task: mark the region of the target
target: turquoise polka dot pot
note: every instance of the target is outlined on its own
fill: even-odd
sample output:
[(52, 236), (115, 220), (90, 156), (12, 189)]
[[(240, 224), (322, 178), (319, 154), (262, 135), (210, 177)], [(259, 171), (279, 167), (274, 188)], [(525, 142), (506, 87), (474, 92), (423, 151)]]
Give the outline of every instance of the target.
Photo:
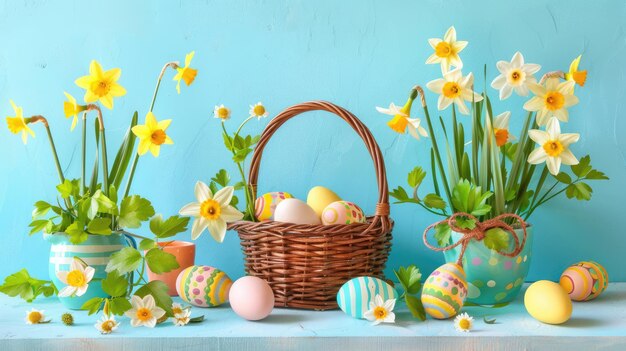
[[(467, 278), (468, 288), (468, 293), (466, 301), (482, 305), (490, 305), (510, 302), (516, 298), (525, 280), (529, 270), (533, 235), (533, 227), (528, 227), (526, 243), (519, 255), (512, 257), (503, 256), (497, 252), (486, 247), (482, 241), (472, 240), (468, 245), (462, 261)], [(461, 250), (460, 246), (451, 250), (445, 251), (444, 255), (447, 262), (456, 262)], [(462, 238), (461, 234), (453, 232), (451, 239), (455, 242)], [(523, 231), (519, 229), (515, 231), (521, 243), (523, 238)], [(513, 250), (514, 243), (512, 239), (508, 252)]]

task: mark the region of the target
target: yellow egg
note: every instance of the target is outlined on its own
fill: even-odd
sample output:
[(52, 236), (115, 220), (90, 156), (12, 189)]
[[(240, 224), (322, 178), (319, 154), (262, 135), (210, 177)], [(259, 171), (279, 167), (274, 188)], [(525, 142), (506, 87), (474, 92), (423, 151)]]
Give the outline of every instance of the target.
[(307, 199), (307, 203), (316, 213), (320, 218), (324, 209), (329, 205), (334, 202), (342, 200), (338, 195), (331, 190), (322, 186), (316, 186), (311, 189), (308, 194)]
[(549, 324), (561, 324), (567, 321), (571, 317), (572, 311), (572, 303), (568, 295), (565, 291), (559, 284), (546, 280), (542, 280), (531, 284), (526, 291), (524, 298), (524, 304), (529, 314), (534, 318), (541, 322)]

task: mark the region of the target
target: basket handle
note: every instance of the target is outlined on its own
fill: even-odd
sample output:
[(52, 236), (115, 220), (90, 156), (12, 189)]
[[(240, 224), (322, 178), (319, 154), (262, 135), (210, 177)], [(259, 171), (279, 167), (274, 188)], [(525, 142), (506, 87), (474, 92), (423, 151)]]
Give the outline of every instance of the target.
[(384, 160), (378, 145), (368, 128), (356, 117), (351, 113), (345, 109), (332, 103), (324, 101), (309, 101), (292, 106), (284, 110), (271, 120), (261, 134), (258, 144), (254, 150), (249, 173), (249, 183), (253, 199), (257, 198), (257, 183), (260, 163), (264, 148), (275, 132), (288, 120), (302, 113), (312, 111), (326, 111), (337, 115), (349, 124), (363, 140), (374, 163), (378, 186), (378, 201), (373, 219), (369, 228), (372, 228), (377, 225), (379, 220), (382, 225), (384, 234), (391, 229), (389, 217), (388, 186), (385, 169)]

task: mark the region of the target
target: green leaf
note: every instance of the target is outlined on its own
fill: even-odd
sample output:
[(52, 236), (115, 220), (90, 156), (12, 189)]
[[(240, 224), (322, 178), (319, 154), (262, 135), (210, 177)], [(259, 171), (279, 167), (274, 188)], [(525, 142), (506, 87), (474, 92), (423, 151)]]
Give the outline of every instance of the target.
[(120, 274), (124, 274), (133, 271), (139, 267), (142, 261), (142, 257), (140, 252), (135, 249), (130, 247), (126, 247), (115, 253), (111, 255), (111, 258), (106, 268), (106, 272), (111, 272), (117, 270)]
[(447, 245), (450, 241), (451, 234), (451, 230), (450, 226), (446, 223), (445, 222), (439, 224), (435, 226), (435, 234), (434, 236), (437, 241), (438, 245), (441, 247)]
[(445, 209), (447, 205), (445, 201), (439, 196), (435, 194), (431, 193), (426, 195), (423, 200), (424, 203), (427, 207), (432, 208), (441, 209)]
[(151, 271), (158, 274), (165, 273), (169, 272), (180, 267), (174, 255), (169, 253), (165, 252), (159, 248), (153, 248), (148, 251), (145, 256), (146, 262)]
[(224, 144), (227, 150), (231, 151), (233, 148), (233, 141), (231, 137), (227, 134), (226, 133), (222, 133)]
[(210, 179), (222, 187), (224, 187), (228, 185), (230, 181), (230, 177), (228, 173), (225, 169), (220, 169), (216, 174), (215, 176)]
[(29, 225), (31, 228), (29, 235), (39, 232), (43, 230), (52, 222), (49, 220), (33, 220)]
[(595, 170), (591, 170), (585, 177), (586, 179), (593, 180), (607, 180), (610, 178), (604, 174), (606, 173), (604, 173), (599, 171), (594, 169)]
[(508, 189), (505, 194), (505, 200), (507, 201), (511, 201), (515, 199), (516, 197), (517, 189)]
[(574, 198), (574, 197), (578, 200), (583, 200), (587, 201), (591, 199), (592, 192), (592, 188), (587, 184), (583, 182), (574, 183), (569, 185), (566, 189), (566, 196), (569, 198)]
[(125, 276), (121, 275), (117, 270), (114, 270), (110, 272), (109, 271), (106, 277), (102, 280), (101, 285), (103, 290), (112, 297), (125, 296), (126, 292), (128, 288), (128, 281)]
[(44, 201), (38, 201), (34, 204), (35, 208), (32, 212), (32, 217), (35, 218), (43, 216), (47, 214), (52, 207), (53, 206)]
[(154, 209), (149, 201), (137, 195), (133, 195), (123, 199), (121, 205), (119, 217), (119, 226), (126, 228), (139, 228), (142, 222), (147, 220), (155, 214)]
[(409, 196), (404, 188), (400, 186), (397, 187), (397, 188), (391, 191), (389, 195), (398, 200), (394, 203), (415, 203), (419, 204), (420, 200), (410, 197)]
[(238, 163), (243, 162), (246, 158), (252, 151), (252, 149), (250, 148), (246, 148), (239, 150), (234, 154), (233, 158), (232, 158), (234, 162)]
[(454, 220), (456, 220), (456, 224), (459, 228), (468, 229), (474, 229), (476, 226), (476, 221), (473, 219), (463, 216), (459, 216)]
[(239, 201), (238, 197), (233, 195), (231, 199), (230, 205), (236, 208), (237, 208), (237, 203), (238, 205)]
[(74, 244), (78, 244), (87, 240), (88, 234), (84, 230), (84, 223), (78, 220), (69, 225), (66, 229), (65, 232), (69, 237), (70, 242)]
[(87, 226), (87, 232), (94, 234), (105, 235), (109, 235), (113, 232), (110, 227), (111, 225), (111, 218), (95, 218), (89, 222)]
[(409, 310), (413, 316), (414, 317), (424, 321), (426, 320), (426, 316), (424, 308), (422, 303), (420, 299), (415, 297), (411, 295), (406, 295), (405, 297), (405, 301)]
[(421, 278), (422, 276), (418, 268), (414, 265), (411, 265), (406, 268), (400, 267), (397, 271), (393, 270), (395, 274), (405, 291), (409, 294), (417, 294), (421, 286)]
[(97, 211), (101, 213), (114, 214), (118, 214), (118, 209), (116, 203), (106, 196), (101, 190), (97, 190), (92, 197), (92, 199), (95, 199), (97, 204)]
[(86, 310), (88, 311), (88, 315), (91, 315), (97, 313), (100, 309), (105, 299), (103, 298), (98, 297), (94, 297), (83, 304), (80, 309), (82, 310)]
[(426, 172), (420, 167), (415, 167), (408, 175), (408, 183), (411, 188), (416, 188), (420, 186), (426, 175)]
[(233, 144), (235, 149), (240, 150), (246, 147), (245, 141), (243, 137), (240, 135), (236, 135), (233, 140)]
[(205, 316), (203, 315), (200, 316), (192, 318), (190, 318), (189, 323), (199, 323), (203, 321), (204, 321)]
[[(137, 125), (138, 117), (138, 113), (136, 110), (132, 117), (130, 125), (126, 132), (125, 136), (122, 143), (119, 148), (112, 166), (111, 169), (109, 179), (110, 184), (117, 189), (119, 189), (129, 164), (130, 160), (134, 153), (134, 148), (136, 137), (134, 133), (132, 133), (132, 128)], [(118, 201), (114, 200), (112, 201), (116, 202)]]
[(99, 130), (99, 123), (97, 119), (94, 120), (95, 132), (95, 140), (94, 138), (95, 150), (94, 163), (92, 169), (92, 175), (90, 183), (89, 190), (90, 194), (94, 194), (98, 186), (97, 182), (98, 178), (99, 166), (99, 141), (100, 137)]
[(63, 183), (56, 186), (57, 189), (61, 197), (65, 199), (70, 197), (72, 195), (73, 191), (73, 187), (72, 183), (69, 179), (65, 179)]
[(491, 206), (485, 203), (493, 194), (493, 193), (489, 191), (483, 193), (481, 186), (476, 186), (465, 179), (461, 179), (453, 189), (452, 200), (455, 212), (462, 212), (469, 213), (475, 216), (481, 216), (491, 211)]
[(578, 164), (574, 165), (571, 166), (572, 172), (577, 176), (580, 178), (584, 178), (592, 169), (590, 162), (591, 160), (589, 155), (586, 155), (580, 159)]
[(491, 319), (487, 319), (487, 316), (484, 316), (483, 319), (484, 323), (489, 324), (494, 324), (496, 323), (496, 319), (495, 318)]
[(132, 304), (124, 297), (119, 297), (115, 298), (112, 298), (109, 303), (109, 311), (115, 315), (123, 315), (124, 313), (132, 308)]
[(152, 295), (155, 300), (157, 306), (158, 306), (165, 310), (168, 316), (173, 316), (171, 308), (172, 304), (172, 299), (168, 293), (169, 288), (164, 282), (157, 280), (148, 283), (143, 286), (136, 291), (135, 294), (136, 295), (143, 298), (147, 295)]
[(485, 231), (485, 237), (483, 241), (486, 247), (492, 250), (501, 251), (507, 249), (509, 246), (510, 234), (500, 228), (493, 228)]
[(148, 250), (153, 248), (157, 246), (156, 241), (146, 238), (147, 239), (142, 239), (139, 245), (139, 249), (142, 250)]
[(568, 174), (564, 172), (561, 172), (554, 176), (555, 180), (556, 179), (560, 182), (566, 184), (570, 184), (572, 181), (571, 176)]
[(57, 291), (55, 285), (50, 281), (42, 280), (31, 277), (29, 273), (26, 269), (23, 269), (6, 277), (2, 285), (0, 285), (0, 292), (9, 296), (14, 297), (19, 296), (27, 302), (31, 302), (42, 293), (46, 296), (50, 296), (51, 291), (53, 295)]
[(190, 218), (188, 217), (181, 217), (177, 215), (171, 216), (165, 222), (160, 214), (153, 217), (150, 221), (150, 229), (157, 238), (165, 238), (170, 237), (187, 230), (187, 226), (189, 222)]

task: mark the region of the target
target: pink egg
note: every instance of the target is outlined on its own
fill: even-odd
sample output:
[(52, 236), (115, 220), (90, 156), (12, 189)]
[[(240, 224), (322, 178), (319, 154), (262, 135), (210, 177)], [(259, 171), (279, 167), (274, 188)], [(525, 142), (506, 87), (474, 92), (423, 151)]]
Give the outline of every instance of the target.
[(366, 219), (360, 207), (353, 203), (348, 201), (337, 201), (330, 204), (323, 210), (321, 218), (322, 223), (326, 225), (339, 224), (365, 223)]
[(248, 320), (253, 321), (264, 319), (272, 312), (274, 305), (274, 295), (268, 283), (264, 280), (257, 277), (247, 276), (239, 279), (234, 282), (230, 290), (229, 297), (230, 304), (235, 313), (241, 317)]

